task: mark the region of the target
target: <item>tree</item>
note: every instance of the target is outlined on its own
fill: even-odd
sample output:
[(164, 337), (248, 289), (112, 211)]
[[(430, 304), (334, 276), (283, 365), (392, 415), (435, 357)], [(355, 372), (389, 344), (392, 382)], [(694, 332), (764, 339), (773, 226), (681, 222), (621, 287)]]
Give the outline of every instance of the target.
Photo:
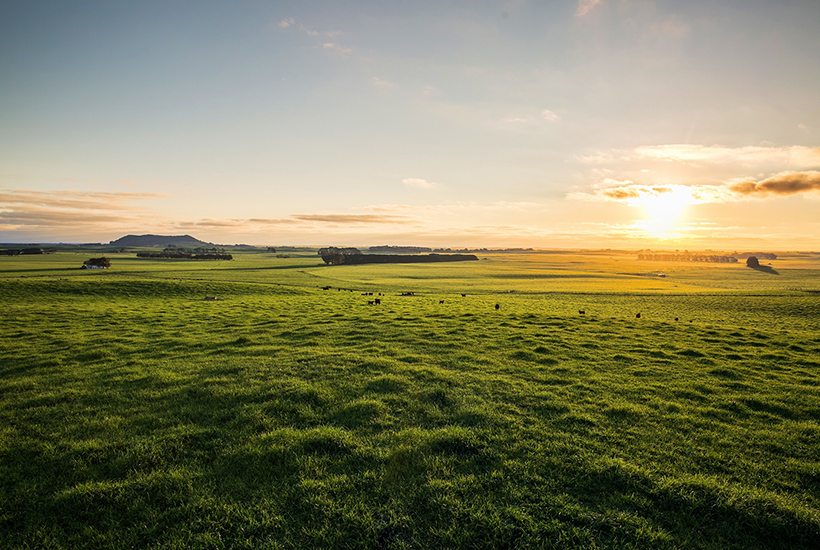
[(746, 262), (747, 267), (754, 268), (756, 268), (760, 267), (759, 261), (757, 257), (755, 256), (749, 256)]
[(93, 266), (106, 268), (110, 268), (110, 259), (106, 257), (101, 257), (99, 258), (92, 258), (83, 262), (83, 266)]
[(333, 265), (339, 265), (344, 262), (345, 256), (342, 252), (336, 249), (325, 251), (321, 256), (323, 260), (326, 264)]
[(327, 264), (334, 265), (340, 265), (344, 263), (347, 256), (362, 255), (361, 251), (355, 248), (326, 247), (319, 249), (318, 253)]

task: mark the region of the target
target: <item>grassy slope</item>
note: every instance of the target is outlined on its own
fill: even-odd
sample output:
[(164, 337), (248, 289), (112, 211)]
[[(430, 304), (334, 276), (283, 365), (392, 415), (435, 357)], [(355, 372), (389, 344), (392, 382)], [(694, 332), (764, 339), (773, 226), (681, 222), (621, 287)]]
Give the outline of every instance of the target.
[[(250, 253), (228, 263), (157, 262), (120, 257), (113, 272), (78, 273), (74, 257), (0, 258), (0, 297), (4, 305), (0, 349), (0, 547), (373, 547), (490, 547), (815, 548), (820, 542), (820, 386), (820, 298), (816, 271), (776, 267), (778, 276), (736, 266), (640, 263), (628, 258), (510, 256), (461, 265), (318, 267), (313, 257), (282, 259)], [(368, 307), (361, 291), (387, 292), (382, 307)], [(358, 292), (321, 291), (324, 284), (354, 288)], [(655, 269), (668, 273), (665, 279), (644, 276)], [(397, 297), (401, 290), (416, 290), (416, 298)]]

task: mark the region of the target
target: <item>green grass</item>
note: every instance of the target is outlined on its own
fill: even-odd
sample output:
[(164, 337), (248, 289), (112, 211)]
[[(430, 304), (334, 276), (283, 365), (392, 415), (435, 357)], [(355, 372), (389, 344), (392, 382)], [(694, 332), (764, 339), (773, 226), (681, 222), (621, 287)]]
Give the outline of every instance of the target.
[[(75, 269), (88, 255), (56, 254), (52, 256), (0, 258), (0, 484), (0, 547), (10, 548), (816, 548), (820, 542), (820, 274), (806, 258), (773, 262), (779, 276), (733, 266), (639, 262), (628, 257), (508, 255), (460, 265), (325, 267), (308, 253), (285, 260), (264, 254), (240, 254), (235, 261), (201, 263), (114, 258), (111, 272), (83, 272)], [(364, 291), (385, 294), (381, 307), (368, 306)], [(644, 275), (655, 269), (668, 273), (664, 280)]]

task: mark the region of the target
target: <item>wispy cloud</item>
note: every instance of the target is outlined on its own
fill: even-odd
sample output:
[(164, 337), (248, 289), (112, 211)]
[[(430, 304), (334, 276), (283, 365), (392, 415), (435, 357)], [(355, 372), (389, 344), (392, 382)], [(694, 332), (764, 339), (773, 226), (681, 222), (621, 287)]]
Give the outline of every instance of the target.
[[(281, 29), (289, 29), (294, 28), (310, 37), (324, 39), (332, 39), (340, 37), (343, 33), (340, 31), (317, 31), (309, 28), (292, 18), (288, 18), (280, 20), (277, 26)], [(352, 48), (342, 45), (335, 41), (320, 42), (321, 48), (345, 55), (352, 52)]]
[(325, 49), (329, 49), (337, 52), (343, 54), (351, 53), (352, 49), (350, 48), (344, 47), (336, 43), (329, 42), (327, 43), (323, 43), (322, 46)]
[(85, 212), (57, 210), (27, 206), (5, 211), (0, 210), (0, 226), (34, 226), (51, 228), (85, 226), (97, 224), (124, 223), (135, 221), (134, 216), (97, 212)]
[(0, 187), (0, 207), (8, 208), (17, 205), (35, 205), (48, 208), (86, 210), (121, 210), (134, 208), (130, 203), (136, 200), (143, 200), (156, 198), (167, 197), (165, 194), (145, 193), (91, 192), (87, 191), (65, 190), (48, 192), (24, 190), (5, 190)]
[(632, 154), (639, 158), (690, 163), (739, 164), (756, 165), (770, 163), (776, 163), (790, 166), (796, 168), (807, 168), (820, 167), (820, 147), (793, 146), (779, 147), (760, 146), (726, 147), (715, 145), (709, 146), (686, 144), (671, 144), (667, 145), (645, 146), (634, 149)]
[(648, 185), (636, 184), (630, 181), (605, 180), (599, 184), (595, 185), (591, 192), (576, 192), (567, 194), (567, 198), (574, 200), (619, 202), (633, 206), (640, 206), (648, 199), (655, 198), (665, 195), (674, 195), (675, 199), (682, 204), (693, 204), (703, 202), (718, 202), (715, 198), (719, 188), (701, 186), (696, 189), (690, 186), (674, 185)]
[[(576, 192), (568, 194), (568, 198), (584, 200), (611, 200), (636, 203), (664, 188), (677, 190), (684, 196), (683, 189), (688, 190), (686, 196), (694, 203), (720, 203), (751, 199), (815, 193), (820, 190), (820, 147), (794, 146), (777, 147), (768, 145), (737, 147), (709, 146), (686, 144), (669, 144), (639, 147), (629, 150), (610, 150), (574, 158), (578, 162), (597, 166), (590, 173), (601, 180), (588, 192)], [(652, 182), (651, 178), (664, 178), (666, 182)], [(651, 171), (642, 166), (652, 163)]]
[(411, 211), (415, 214), (429, 214), (438, 217), (445, 214), (479, 212), (485, 213), (492, 212), (519, 212), (536, 210), (540, 211), (544, 210), (544, 205), (539, 203), (521, 201), (517, 202), (509, 201), (500, 201), (489, 203), (460, 201), (451, 203), (423, 205), (390, 204), (365, 206), (361, 210), (384, 212), (400, 212)]
[(371, 83), (378, 88), (387, 90), (388, 89), (393, 89), (398, 86), (394, 83), (385, 79), (380, 78), (375, 76), (371, 78)]
[(549, 122), (555, 122), (559, 120), (560, 116), (556, 113), (554, 111), (548, 110), (543, 110), (542, 113), (543, 118)]
[(750, 178), (724, 182), (720, 184), (679, 185), (667, 184), (654, 185), (650, 184), (638, 184), (628, 181), (605, 180), (594, 186), (591, 192), (575, 192), (567, 194), (567, 198), (576, 200), (621, 202), (628, 205), (637, 206), (644, 204), (646, 200), (670, 193), (679, 204), (725, 203), (760, 198), (779, 197), (803, 194), (811, 195), (820, 193), (820, 171), (806, 171), (804, 172), (783, 172), (759, 180)]
[(38, 191), (0, 188), (0, 229), (17, 234), (35, 231), (39, 234), (50, 233), (59, 238), (69, 234), (109, 232), (119, 228), (156, 227), (163, 225), (147, 208), (134, 203), (165, 197), (168, 195), (152, 193), (127, 193), (74, 190)]
[(578, 5), (575, 14), (576, 17), (582, 17), (586, 15), (596, 6), (602, 1), (600, 0), (578, 0)]
[(425, 189), (429, 189), (438, 186), (438, 184), (434, 182), (429, 182), (423, 179), (415, 178), (406, 178), (401, 181), (405, 186)]
[(253, 226), (262, 226), (266, 227), (295, 224), (299, 221), (290, 218), (274, 219), (261, 218), (239, 219), (235, 218), (221, 219), (206, 218), (198, 221), (181, 221), (176, 223), (177, 227), (185, 229), (232, 229), (236, 228), (247, 229)]
[(682, 38), (686, 36), (690, 33), (691, 29), (690, 25), (680, 20), (674, 15), (660, 21), (657, 21), (651, 24), (646, 28), (646, 32), (653, 36), (663, 37)]
[(305, 214), (301, 215), (292, 215), (293, 218), (303, 221), (336, 224), (402, 224), (411, 223), (414, 219), (405, 216), (370, 214)]
[(730, 164), (750, 166), (768, 164), (778, 164), (795, 168), (820, 168), (820, 147), (792, 146), (779, 147), (767, 146), (726, 147), (717, 145), (709, 146), (693, 144), (665, 144), (663, 145), (642, 146), (632, 149), (621, 149), (595, 152), (588, 155), (575, 156), (574, 160), (588, 164), (610, 164), (616, 162), (643, 160), (651, 160), (692, 164)]
[(437, 95), (438, 95), (439, 91), (437, 88), (431, 85), (425, 85), (423, 89), (423, 95), (430, 97)]
[(759, 181), (745, 181), (736, 183), (730, 186), (730, 190), (734, 193), (746, 196), (762, 197), (771, 196), (785, 196), (820, 191), (820, 171), (806, 171), (804, 172), (783, 172)]
[(293, 18), (287, 18), (282, 20), (278, 23), (278, 27), (282, 29), (295, 28), (309, 36), (317, 36), (336, 37), (342, 35), (341, 31), (316, 31), (308, 28)]
[(511, 115), (501, 119), (502, 123), (513, 125), (532, 125), (543, 124), (545, 121), (551, 123), (557, 122), (561, 118), (559, 114), (551, 110), (543, 110), (539, 113), (519, 114)]
[(338, 225), (387, 224), (405, 224), (415, 221), (408, 216), (387, 214), (355, 214), (333, 213), (319, 213), (315, 214), (295, 214), (282, 218), (230, 218), (222, 219), (206, 218), (196, 221), (180, 221), (175, 223), (178, 228), (229, 229), (239, 229), (253, 231), (260, 229), (275, 227), (294, 227), (307, 228), (329, 224)]

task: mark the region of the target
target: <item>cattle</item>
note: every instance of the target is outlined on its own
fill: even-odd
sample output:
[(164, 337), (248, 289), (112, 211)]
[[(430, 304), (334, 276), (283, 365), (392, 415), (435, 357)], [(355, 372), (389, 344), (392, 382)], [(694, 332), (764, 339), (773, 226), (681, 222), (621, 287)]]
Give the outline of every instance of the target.
[(381, 303), (381, 299), (377, 298), (374, 300), (375, 304), (376, 305), (380, 305)]
[(446, 302), (443, 300), (439, 300), (439, 304), (443, 304)]
[(578, 313), (582, 315), (586, 314), (585, 313), (585, 310), (578, 310)]
[(676, 322), (680, 320), (678, 319), (680, 318), (676, 317), (674, 319)]
[(461, 295), (462, 297), (466, 297), (466, 294), (462, 293)]
[(641, 314), (640, 312), (636, 314), (636, 318), (639, 318), (637, 319), (641, 318)]
[(498, 310), (500, 309), (500, 304), (496, 303), (495, 305), (495, 309)]
[(368, 305), (374, 305), (374, 301), (368, 301)]

